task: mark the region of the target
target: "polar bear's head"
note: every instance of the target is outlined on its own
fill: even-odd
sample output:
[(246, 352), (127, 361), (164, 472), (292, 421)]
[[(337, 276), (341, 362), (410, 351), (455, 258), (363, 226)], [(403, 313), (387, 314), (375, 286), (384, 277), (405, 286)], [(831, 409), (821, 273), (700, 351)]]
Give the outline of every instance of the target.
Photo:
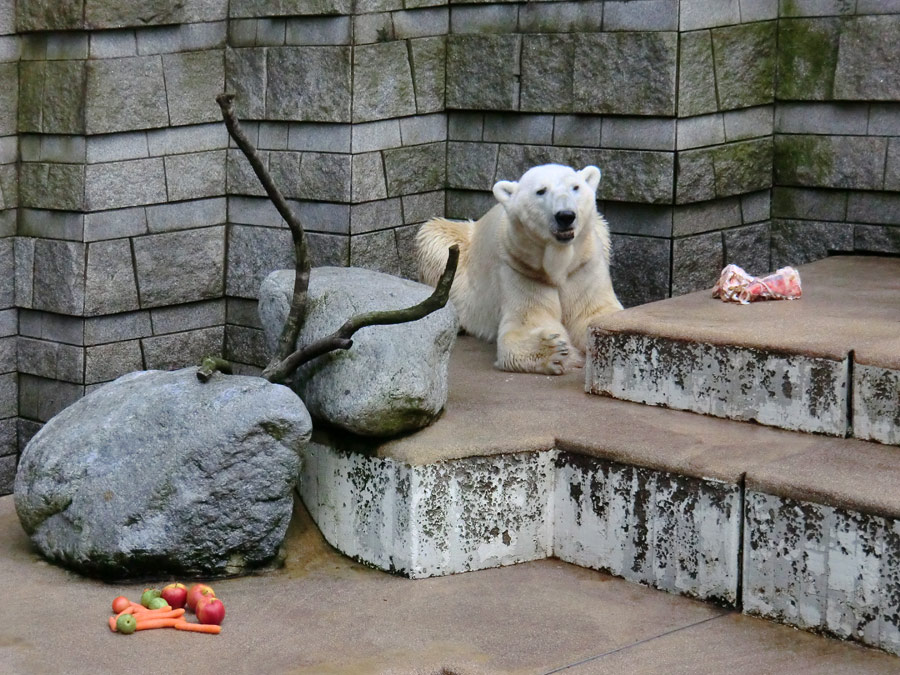
[(541, 238), (565, 244), (573, 241), (584, 228), (590, 224), (596, 212), (596, 191), (601, 175), (600, 169), (593, 165), (577, 171), (570, 167), (556, 164), (547, 164), (530, 168), (518, 182), (508, 181), (497, 182), (493, 188), (493, 194), (504, 207), (510, 219), (522, 223)]

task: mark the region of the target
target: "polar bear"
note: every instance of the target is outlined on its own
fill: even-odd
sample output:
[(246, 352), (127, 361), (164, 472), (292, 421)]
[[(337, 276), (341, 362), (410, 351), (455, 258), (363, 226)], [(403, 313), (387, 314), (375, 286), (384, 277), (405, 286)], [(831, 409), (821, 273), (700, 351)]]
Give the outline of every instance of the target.
[(459, 314), (461, 326), (469, 333), (486, 340), (497, 341), (496, 367), (502, 370), (558, 375), (584, 364), (588, 325), (599, 317), (623, 309), (613, 290), (609, 270), (609, 226), (596, 209), (596, 190), (602, 173), (595, 165), (576, 170), (556, 163), (530, 168), (518, 182), (500, 181), (492, 189), (498, 203), (476, 222), (434, 218), (421, 227), (416, 237), (417, 259), (421, 281), (435, 286), (445, 266), (450, 245), (460, 245), (459, 267), (449, 295)]

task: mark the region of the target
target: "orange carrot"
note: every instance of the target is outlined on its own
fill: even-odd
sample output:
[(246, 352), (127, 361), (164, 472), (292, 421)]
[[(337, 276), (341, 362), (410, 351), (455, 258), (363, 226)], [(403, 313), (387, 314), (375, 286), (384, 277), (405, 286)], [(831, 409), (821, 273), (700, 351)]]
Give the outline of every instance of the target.
[(134, 614), (136, 613), (133, 607), (129, 607), (115, 615), (114, 619), (117, 620), (121, 616), (125, 614)]
[(142, 619), (137, 621), (136, 630), (138, 631), (150, 629), (169, 627), (177, 627), (178, 622), (184, 620), (173, 618), (166, 618), (164, 619)]
[(169, 610), (153, 610), (143, 613), (134, 615), (139, 623), (143, 621), (165, 619), (172, 619), (180, 617), (186, 612), (182, 607), (181, 609)]
[(152, 609), (143, 608), (139, 610), (135, 608), (133, 609), (133, 613), (136, 618), (141, 617), (151, 617), (158, 616), (162, 614), (174, 611), (170, 606), (166, 605), (167, 606), (161, 608), (150, 610)]
[(190, 623), (183, 619), (177, 621), (174, 626), (176, 629), (180, 630), (214, 634), (219, 634), (221, 631), (221, 626), (212, 624), (204, 624)]
[(117, 632), (116, 624), (117, 622), (117, 618), (111, 616), (109, 619), (109, 624), (111, 631), (116, 632)]

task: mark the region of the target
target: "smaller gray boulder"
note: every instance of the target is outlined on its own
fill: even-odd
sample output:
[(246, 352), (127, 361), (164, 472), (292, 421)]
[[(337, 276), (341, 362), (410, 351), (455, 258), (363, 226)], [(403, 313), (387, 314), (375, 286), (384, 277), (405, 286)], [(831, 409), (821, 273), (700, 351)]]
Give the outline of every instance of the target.
[(20, 522), (39, 551), (50, 560), (84, 574), (110, 579), (172, 574), (209, 577), (241, 574), (271, 562), (278, 555), (291, 515), (301, 453), (311, 434), (311, 420), (301, 401), (290, 389), (256, 377), (216, 375), (204, 385), (196, 379), (196, 367), (173, 371), (147, 371), (128, 374), (92, 392), (51, 419), (23, 450), (14, 487), (14, 500)]
[[(449, 356), (458, 331), (456, 310), (449, 304), (445, 307), (415, 322), (363, 328), (354, 335), (352, 348), (328, 353), (301, 367), (289, 383), (300, 396), (314, 417), (353, 433), (368, 436), (389, 436), (420, 429), (436, 419), (447, 401)], [(362, 268), (320, 267), (311, 271), (307, 317), (297, 343), (300, 348), (334, 332), (350, 317), (364, 312), (405, 308), (421, 302), (434, 291), (429, 286)], [(269, 351), (273, 353), (289, 310), (294, 278), (294, 270), (281, 270), (272, 273), (263, 281), (260, 292), (259, 312)]]

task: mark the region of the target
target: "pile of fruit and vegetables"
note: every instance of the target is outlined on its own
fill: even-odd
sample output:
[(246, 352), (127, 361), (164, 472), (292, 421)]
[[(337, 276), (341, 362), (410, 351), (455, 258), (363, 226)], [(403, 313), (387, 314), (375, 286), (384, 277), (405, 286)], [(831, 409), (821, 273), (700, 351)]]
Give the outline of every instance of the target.
[[(130, 635), (136, 631), (159, 628), (173, 628), (179, 630), (215, 634), (221, 632), (221, 625), (225, 615), (225, 605), (216, 597), (212, 588), (208, 585), (197, 583), (188, 588), (182, 583), (172, 583), (161, 589), (144, 589), (140, 603), (131, 602), (126, 596), (118, 596), (113, 600), (112, 608), (115, 615), (108, 618), (111, 631)], [(189, 622), (184, 616), (188, 610), (195, 612), (198, 622)]]

